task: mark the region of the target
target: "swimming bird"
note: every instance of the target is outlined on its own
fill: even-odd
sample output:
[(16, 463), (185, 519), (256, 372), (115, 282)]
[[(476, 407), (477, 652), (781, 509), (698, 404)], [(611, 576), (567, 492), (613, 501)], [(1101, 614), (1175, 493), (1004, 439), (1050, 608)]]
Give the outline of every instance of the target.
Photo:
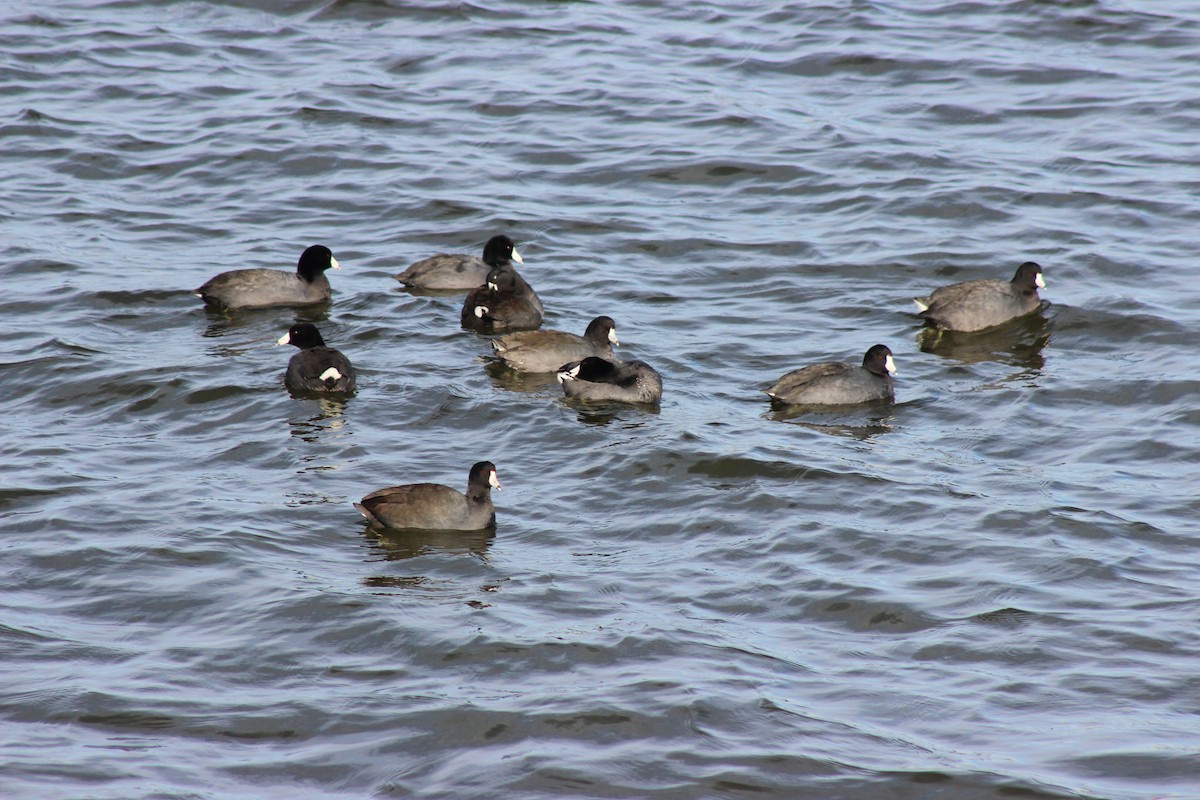
[(288, 305), (305, 305), (328, 301), (331, 296), (331, 287), (324, 273), (329, 268), (340, 269), (340, 265), (328, 248), (322, 245), (312, 245), (300, 255), (296, 272), (259, 268), (228, 271), (217, 275), (194, 291), (209, 307), (221, 309), (253, 308)]
[(543, 308), (540, 300), (534, 291), (510, 265), (495, 267), (489, 271), (485, 285), (472, 290), (465, 298), (460, 317), (462, 326), (486, 334), (538, 328), (543, 320)]
[(616, 401), (632, 403), (655, 404), (662, 399), (662, 376), (642, 360), (616, 363), (591, 355), (577, 362), (566, 364), (559, 368), (557, 377), (563, 388), (565, 396), (569, 398), (593, 401)]
[(291, 344), (301, 349), (290, 358), (285, 377), (285, 386), (293, 393), (317, 392), (322, 393), (350, 393), (356, 389), (356, 372), (347, 357), (337, 350), (326, 345), (318, 329), (312, 323), (296, 323), (277, 341), (277, 345)]
[(1036, 310), (1041, 304), (1037, 289), (1046, 287), (1041, 266), (1031, 261), (1021, 264), (1010, 282), (992, 279), (978, 279), (938, 288), (926, 298), (914, 298), (920, 316), (942, 329), (966, 332), (978, 331), (998, 325)]
[(512, 333), (492, 340), (491, 344), (497, 355), (512, 369), (525, 372), (552, 372), (558, 370), (562, 365), (592, 356), (613, 360), (613, 345), (619, 345), (614, 321), (609, 316), (599, 316), (592, 320), (587, 327), (583, 336), (556, 330), (543, 330)]
[(495, 523), (495, 512), (491, 497), (491, 490), (501, 488), (494, 463), (482, 461), (471, 466), (466, 494), (443, 485), (427, 483), (402, 485), (378, 490), (367, 495), (355, 506), (371, 523), (384, 528), (403, 529), (408, 528), (454, 530), (478, 530), (492, 527)]
[(403, 272), (394, 277), (408, 287), (436, 290), (468, 290), (483, 285), (491, 268), (512, 262), (524, 263), (513, 242), (506, 234), (490, 237), (483, 249), (482, 258), (464, 254), (453, 254), (439, 253), (411, 265)]
[(789, 372), (764, 391), (774, 402), (791, 405), (802, 404), (853, 404), (894, 399), (893, 376), (896, 372), (892, 351), (884, 345), (876, 344), (867, 351), (860, 366), (844, 362), (829, 362), (817, 364)]

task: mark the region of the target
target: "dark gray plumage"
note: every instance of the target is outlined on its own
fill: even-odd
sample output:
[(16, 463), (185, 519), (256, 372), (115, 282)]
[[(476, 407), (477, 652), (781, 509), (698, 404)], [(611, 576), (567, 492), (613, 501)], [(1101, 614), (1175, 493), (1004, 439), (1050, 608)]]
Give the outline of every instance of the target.
[(613, 360), (613, 345), (619, 345), (614, 321), (610, 317), (600, 316), (590, 322), (583, 336), (556, 330), (543, 330), (512, 333), (492, 340), (492, 346), (499, 357), (511, 368), (525, 372), (552, 372), (558, 370), (562, 365), (592, 356)]
[(297, 269), (294, 273), (270, 269), (246, 269), (229, 271), (217, 275), (194, 291), (209, 307), (223, 309), (252, 308), (291, 305), (305, 305), (326, 302), (331, 298), (331, 287), (324, 273), (329, 268), (340, 269), (340, 265), (326, 246), (314, 245), (305, 250), (299, 258)]
[(593, 401), (615, 401), (632, 403), (657, 404), (662, 398), (662, 379), (658, 372), (642, 361), (614, 363), (598, 357), (590, 356), (577, 362), (564, 365), (559, 369), (558, 379), (562, 384), (565, 396), (569, 398)]
[(540, 299), (533, 290), (509, 264), (489, 270), (486, 284), (469, 292), (464, 302), (460, 317), (462, 327), (487, 334), (521, 330), (535, 329), (542, 323), (544, 311)]
[(992, 327), (1036, 310), (1041, 304), (1037, 289), (1046, 287), (1040, 265), (1034, 262), (1020, 264), (1011, 282), (991, 279), (972, 280), (939, 288), (925, 298), (914, 298), (920, 316), (941, 328), (955, 331), (972, 332)]
[(454, 530), (478, 530), (492, 527), (495, 523), (495, 512), (491, 497), (491, 488), (501, 489), (494, 464), (484, 461), (474, 464), (470, 470), (466, 495), (444, 485), (427, 483), (403, 485), (379, 490), (364, 496), (361, 502), (353, 505), (371, 522), (383, 528), (403, 529), (408, 528)]
[(285, 385), (292, 393), (352, 393), (356, 386), (356, 372), (348, 359), (339, 351), (326, 345), (318, 329), (312, 323), (297, 323), (291, 327), (287, 333), (277, 341), (278, 345), (291, 344), (301, 349), (290, 358), (285, 377)]
[(491, 268), (512, 262), (523, 263), (513, 241), (506, 235), (497, 235), (489, 239), (483, 250), (482, 258), (470, 255), (439, 253), (413, 264), (394, 278), (409, 287), (434, 290), (469, 290), (483, 285)]
[(791, 405), (803, 404), (826, 405), (855, 404), (876, 401), (891, 401), (894, 397), (893, 376), (896, 372), (891, 350), (880, 343), (867, 350), (861, 366), (843, 362), (821, 363), (790, 372), (764, 391), (774, 402)]

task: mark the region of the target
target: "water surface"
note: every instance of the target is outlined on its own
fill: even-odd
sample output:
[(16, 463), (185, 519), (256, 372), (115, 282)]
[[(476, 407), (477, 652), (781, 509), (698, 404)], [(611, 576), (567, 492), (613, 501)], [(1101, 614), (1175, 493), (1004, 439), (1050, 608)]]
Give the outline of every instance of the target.
[[(1188, 798), (1197, 795), (1197, 431), (1195, 232), (1200, 221), (1195, 135), (1200, 123), (1200, 13), (1173, 2), (751, 4), (486, 2), (78, 2), (0, 5), (0, 126), (5, 415), (0, 759), (7, 798), (445, 797)], [(518, 380), (487, 363), (487, 341), (458, 327), (459, 297), (407, 293), (390, 276), (436, 251), (475, 252), (498, 231), (517, 240), (552, 327), (580, 331), (598, 313), (616, 318), (624, 356), (653, 363), (667, 387), (659, 410), (567, 406), (554, 382)], [(463, 488), (470, 463), (492, 459), (503, 482), (495, 534), (378, 536), (350, 504), (380, 486), (429, 480)], [(950, 281), (1007, 277), (1025, 259), (1042, 263), (1049, 286), (1041, 313), (977, 337), (922, 333), (909, 299)], [(759, 390), (790, 369), (823, 360), (857, 360), (876, 341), (892, 347), (900, 373), (895, 405), (818, 413), (773, 411)], [(290, 268), (307, 244), (327, 243), (342, 263), (328, 307), (211, 314), (189, 292), (217, 272), (240, 267)], [(342, 404), (290, 398), (281, 385), (289, 349), (271, 346), (294, 320), (310, 320), (359, 367), (359, 394)]]

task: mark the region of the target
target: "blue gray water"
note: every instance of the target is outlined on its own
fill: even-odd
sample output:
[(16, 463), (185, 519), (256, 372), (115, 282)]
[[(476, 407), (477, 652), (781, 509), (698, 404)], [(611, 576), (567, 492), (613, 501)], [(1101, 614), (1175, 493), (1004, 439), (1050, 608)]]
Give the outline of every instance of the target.
[[(1194, 798), (1200, 795), (1200, 613), (1196, 239), (1200, 215), (1200, 7), (1190, 3), (1100, 1), (732, 3), (377, 0), (0, 2), (0, 206), (4, 413), (0, 611), (0, 784), (4, 798), (586, 797), (637, 798)], [(514, 380), (487, 363), (487, 341), (458, 327), (458, 297), (412, 295), (390, 276), (434, 251), (476, 252), (499, 231), (516, 238), (552, 327), (579, 331), (598, 313), (616, 318), (625, 356), (656, 365), (667, 387), (660, 410), (568, 407), (554, 384)], [(494, 460), (502, 481), (495, 535), (374, 536), (350, 504), (376, 487), (426, 480), (463, 487), (469, 465)], [(1013, 326), (975, 337), (923, 336), (909, 299), (950, 281), (1008, 277), (1024, 259), (1045, 266), (1045, 309)], [(325, 242), (342, 263), (328, 308), (211, 314), (188, 291), (227, 268), (293, 266), (303, 247)], [(775, 414), (759, 390), (786, 371), (821, 360), (856, 360), (876, 341), (892, 347), (900, 373), (894, 407)], [(295, 319), (310, 319), (359, 366), (359, 394), (342, 405), (290, 398), (281, 385), (289, 352), (271, 345)]]

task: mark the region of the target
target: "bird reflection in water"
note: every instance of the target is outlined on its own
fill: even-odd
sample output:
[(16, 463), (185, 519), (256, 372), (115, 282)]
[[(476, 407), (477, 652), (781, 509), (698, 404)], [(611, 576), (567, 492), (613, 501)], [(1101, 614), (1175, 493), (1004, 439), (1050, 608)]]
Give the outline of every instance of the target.
[(371, 550), (389, 561), (402, 560), (433, 554), (470, 555), (483, 561), (487, 560), (488, 551), (495, 536), (495, 528), (469, 531), (423, 530), (418, 529), (400, 530), (382, 529), (367, 523), (363, 534)]
[(991, 361), (1017, 366), (1027, 371), (1039, 372), (1044, 366), (1042, 351), (1050, 341), (1052, 324), (1039, 311), (1003, 325), (980, 332), (968, 333), (941, 330), (933, 327), (922, 328), (917, 334), (916, 341), (920, 351), (952, 359), (965, 364), (972, 364)]
[(896, 416), (892, 412), (895, 405), (880, 403), (879, 408), (872, 413), (864, 411), (863, 406), (846, 406), (844, 411), (839, 411), (838, 407), (790, 406), (774, 409), (767, 415), (770, 420), (799, 426), (821, 433), (868, 441), (894, 430), (893, 423)]
[(524, 373), (510, 368), (498, 359), (488, 358), (480, 358), (484, 363), (484, 369), (494, 386), (501, 389), (524, 393), (533, 393), (546, 391), (553, 389), (556, 395), (558, 387), (554, 373)]
[[(231, 337), (235, 333), (253, 333), (262, 326), (264, 319), (271, 319), (271, 332), (278, 326), (275, 313), (280, 309), (246, 309), (242, 310), (216, 309), (205, 306), (202, 312), (207, 320), (207, 325), (200, 335), (204, 338), (216, 340), (207, 349), (208, 355), (225, 358), (240, 356), (262, 348), (274, 348), (278, 335), (263, 338), (258, 336), (248, 339), (243, 336)], [(327, 321), (331, 304), (327, 302), (294, 310), (293, 322), (310, 322), (315, 324)]]
[[(278, 326), (278, 309), (216, 309), (206, 306), (202, 311), (207, 320), (207, 325), (201, 336), (205, 338), (220, 338), (242, 329), (258, 326), (266, 319), (271, 320), (272, 330)], [(307, 322), (317, 324), (328, 321), (331, 304), (327, 302), (294, 309), (293, 323)]]
[[(561, 402), (577, 411), (577, 420), (582, 424), (604, 427), (616, 421), (621, 422), (623, 428), (640, 428), (645, 426), (645, 421), (639, 418), (643, 415), (659, 415), (661, 410), (658, 404), (640, 404), (584, 401), (563, 398)], [(635, 413), (630, 415), (631, 410)]]
[[(369, 563), (383, 559), (389, 561), (400, 561), (426, 556), (453, 556), (468, 555), (485, 564), (488, 560), (487, 553), (495, 534), (493, 529), (473, 531), (417, 530), (392, 530), (382, 529), (367, 523), (362, 534), (372, 555), (364, 560)], [(426, 592), (441, 597), (448, 591), (437, 582), (425, 576), (372, 575), (363, 578), (363, 584), (371, 588)], [(484, 586), (484, 591), (494, 591), (495, 587)], [(462, 593), (458, 588), (450, 588), (451, 593)], [(465, 597), (476, 593), (472, 591), (462, 595)], [(480, 602), (479, 607), (487, 606)]]
[(316, 400), (320, 413), (305, 419), (292, 419), (287, 421), (291, 434), (307, 442), (315, 443), (340, 438), (346, 425), (345, 411), (350, 398), (317, 397)]
[[(344, 414), (349, 398), (320, 397), (316, 401), (321, 412), (316, 415), (303, 418), (294, 418), (287, 421), (291, 435), (304, 442), (303, 446), (297, 445), (297, 455), (303, 466), (297, 472), (310, 473), (337, 470), (346, 465), (347, 448), (354, 448), (351, 429)], [(311, 445), (321, 445), (315, 449)]]

